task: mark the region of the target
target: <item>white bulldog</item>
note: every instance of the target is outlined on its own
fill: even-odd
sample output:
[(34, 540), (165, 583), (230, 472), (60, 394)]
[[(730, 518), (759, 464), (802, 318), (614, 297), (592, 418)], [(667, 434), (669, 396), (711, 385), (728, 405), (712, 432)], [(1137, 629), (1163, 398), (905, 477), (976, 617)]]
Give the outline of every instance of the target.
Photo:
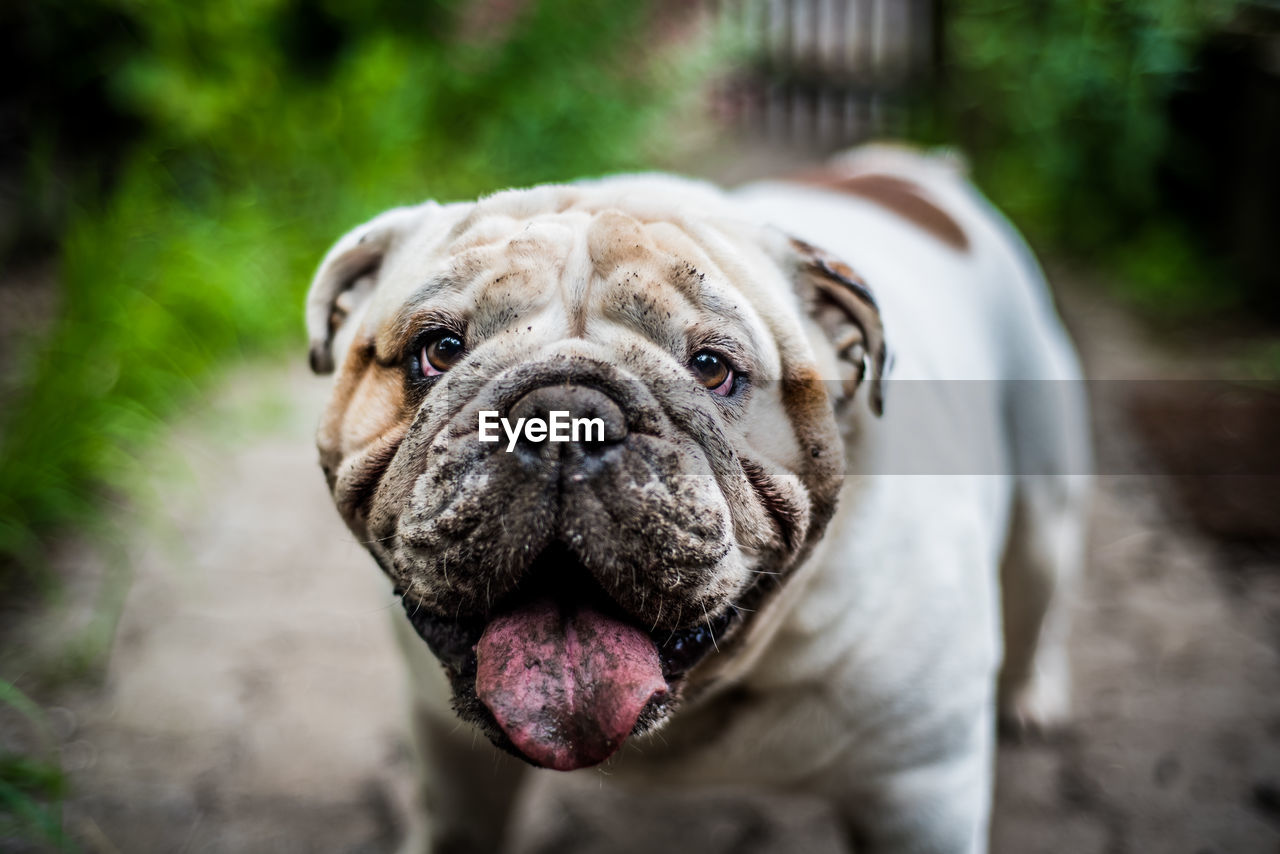
[(997, 710), (1018, 725), (1052, 726), (1069, 711), (1063, 593), (1081, 566), (1088, 451), (1079, 366), (1033, 259), (1016, 234), (946, 160), (883, 147), (854, 151), (817, 173), (725, 194), (705, 184), (650, 174), (503, 192), (477, 202), (393, 209), (342, 238), (321, 264), (306, 305), (313, 369), (338, 373), (317, 443), (338, 510), (390, 579), (406, 610), (396, 622), (411, 669), (426, 824), (407, 841), (413, 851), (498, 850), (514, 796), (530, 765), (568, 772), (607, 762), (609, 784), (670, 788), (730, 783), (828, 798), (857, 851), (975, 852), (986, 848)]

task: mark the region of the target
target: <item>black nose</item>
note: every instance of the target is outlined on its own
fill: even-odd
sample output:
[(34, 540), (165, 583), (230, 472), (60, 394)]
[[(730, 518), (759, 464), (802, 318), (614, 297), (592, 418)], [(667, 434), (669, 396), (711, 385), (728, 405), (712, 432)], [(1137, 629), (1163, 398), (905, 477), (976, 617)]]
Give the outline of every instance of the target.
[(617, 403), (602, 391), (587, 386), (560, 384), (535, 388), (516, 401), (506, 416), (512, 427), (525, 418), (524, 426), (519, 433), (518, 448), (537, 457), (557, 455), (558, 450), (575, 451), (591, 456), (598, 455), (625, 439), (628, 431), (625, 415)]

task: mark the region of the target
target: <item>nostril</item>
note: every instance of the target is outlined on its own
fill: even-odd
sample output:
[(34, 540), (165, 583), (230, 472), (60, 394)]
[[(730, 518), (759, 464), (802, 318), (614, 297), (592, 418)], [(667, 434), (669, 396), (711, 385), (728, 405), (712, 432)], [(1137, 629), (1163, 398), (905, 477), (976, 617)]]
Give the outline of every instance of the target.
[(572, 385), (554, 385), (534, 389), (515, 402), (506, 418), (514, 425), (524, 421), (519, 433), (519, 443), (527, 448), (543, 444), (568, 443), (588, 453), (598, 453), (625, 439), (628, 433), (625, 415), (619, 405), (608, 395), (592, 387)]

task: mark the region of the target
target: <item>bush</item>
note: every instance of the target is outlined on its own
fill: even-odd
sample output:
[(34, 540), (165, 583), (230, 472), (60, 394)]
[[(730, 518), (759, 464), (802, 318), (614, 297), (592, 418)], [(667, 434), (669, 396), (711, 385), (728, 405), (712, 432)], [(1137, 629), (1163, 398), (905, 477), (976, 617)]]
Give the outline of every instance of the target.
[(973, 154), (979, 183), (1034, 238), (1120, 270), (1135, 285), (1129, 293), (1151, 307), (1221, 308), (1232, 296), (1214, 287), (1204, 245), (1197, 244), (1180, 218), (1169, 211), (1159, 181), (1161, 169), (1177, 153), (1168, 104), (1193, 68), (1197, 48), (1232, 15), (1235, 0), (1044, 0), (1012, 4), (999, 0), (965, 0), (953, 5), (946, 35), (947, 66), (939, 98), (953, 132)]

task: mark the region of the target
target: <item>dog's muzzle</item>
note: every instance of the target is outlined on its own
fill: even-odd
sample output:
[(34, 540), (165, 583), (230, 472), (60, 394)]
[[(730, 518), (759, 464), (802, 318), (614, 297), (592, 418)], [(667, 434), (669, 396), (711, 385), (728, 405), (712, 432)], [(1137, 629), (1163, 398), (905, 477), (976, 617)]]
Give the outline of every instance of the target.
[[(526, 366), (503, 376), (454, 415), (450, 427), (437, 433), (415, 486), (415, 504), (398, 521), (396, 578), (411, 622), (444, 665), (453, 684), (458, 714), (483, 726), (495, 743), (540, 766), (566, 770), (597, 764), (615, 753), (629, 736), (654, 726), (677, 699), (685, 674), (716, 647), (738, 619), (719, 584), (723, 561), (733, 559), (726, 508), (700, 448), (646, 387), (604, 364)], [(502, 423), (500, 442), (494, 435), (494, 419)]]

